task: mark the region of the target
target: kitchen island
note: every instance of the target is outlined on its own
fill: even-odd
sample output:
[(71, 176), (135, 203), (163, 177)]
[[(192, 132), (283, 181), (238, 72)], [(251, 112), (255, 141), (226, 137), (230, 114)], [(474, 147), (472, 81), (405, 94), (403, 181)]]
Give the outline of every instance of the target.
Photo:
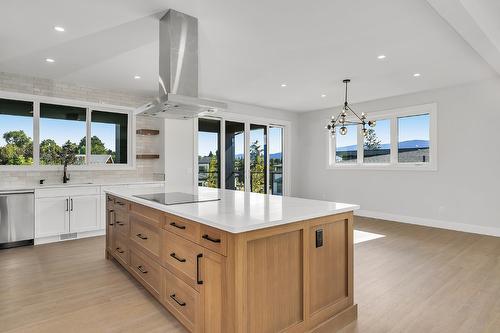
[(334, 332), (357, 318), (357, 307), (353, 300), (353, 239), (352, 212), (359, 206), (347, 204), (215, 189), (199, 188), (178, 191), (167, 188), (165, 193), (141, 197), (132, 190), (116, 189), (107, 191), (106, 203), (107, 221), (106, 257), (115, 259), (191, 332)]

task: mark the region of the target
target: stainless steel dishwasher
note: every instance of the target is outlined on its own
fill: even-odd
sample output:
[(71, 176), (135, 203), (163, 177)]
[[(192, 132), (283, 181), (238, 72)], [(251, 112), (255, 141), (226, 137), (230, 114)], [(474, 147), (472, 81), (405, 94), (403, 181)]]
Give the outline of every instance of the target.
[(0, 249), (34, 244), (34, 190), (16, 190), (14, 191), (0, 191)]

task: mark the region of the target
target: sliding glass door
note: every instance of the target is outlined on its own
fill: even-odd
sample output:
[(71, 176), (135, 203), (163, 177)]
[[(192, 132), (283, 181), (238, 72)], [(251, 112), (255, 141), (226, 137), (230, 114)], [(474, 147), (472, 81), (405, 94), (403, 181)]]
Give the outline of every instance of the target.
[(249, 148), (250, 166), (250, 191), (258, 193), (267, 193), (267, 125), (262, 125), (250, 124), (250, 144)]
[(245, 191), (245, 124), (240, 122), (225, 121), (225, 188), (228, 189)]
[(285, 169), (284, 164), (285, 127), (279, 125), (265, 124), (256, 124), (251, 122), (227, 120), (220, 118), (198, 118), (198, 186), (253, 192), (265, 194), (281, 195), (285, 194), (284, 179)]
[(210, 119), (198, 118), (198, 186), (210, 187), (215, 188), (220, 188), (220, 148), (220, 131), (221, 121), (216, 119)]
[(284, 131), (283, 127), (270, 126), (269, 129), (269, 193), (276, 195), (283, 195), (283, 131)]

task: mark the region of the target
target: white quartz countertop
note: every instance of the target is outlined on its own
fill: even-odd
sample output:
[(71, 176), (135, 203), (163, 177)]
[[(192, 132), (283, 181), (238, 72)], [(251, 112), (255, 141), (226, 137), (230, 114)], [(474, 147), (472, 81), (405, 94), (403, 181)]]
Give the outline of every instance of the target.
[(309, 219), (351, 211), (359, 209), (359, 205), (297, 198), (296, 197), (268, 195), (238, 191), (214, 189), (201, 187), (191, 188), (174, 188), (167, 186), (165, 192), (179, 192), (195, 194), (202, 196), (220, 197), (220, 201), (215, 201), (170, 205), (165, 205), (136, 197), (135, 194), (144, 194), (144, 191), (138, 192), (131, 189), (110, 189), (104, 191), (109, 194), (156, 209), (182, 217), (232, 233), (239, 233), (271, 227)]
[(23, 190), (49, 189), (54, 188), (84, 187), (99, 186), (109, 186), (132, 185), (143, 185), (164, 183), (164, 181), (156, 181), (152, 180), (150, 181), (106, 181), (84, 182), (69, 182), (65, 184), (61, 183), (52, 183), (29, 185), (7, 186), (0, 186), (0, 192), (16, 191)]

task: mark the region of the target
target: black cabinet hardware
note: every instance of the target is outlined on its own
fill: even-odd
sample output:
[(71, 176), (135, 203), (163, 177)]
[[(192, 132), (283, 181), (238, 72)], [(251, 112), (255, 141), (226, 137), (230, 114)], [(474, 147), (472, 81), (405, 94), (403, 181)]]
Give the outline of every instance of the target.
[(117, 201), (116, 203), (121, 206), (124, 206), (125, 204), (125, 203)]
[(146, 274), (148, 273), (148, 271), (144, 269), (142, 265), (140, 265), (136, 267), (138, 268), (138, 269), (141, 273)]
[(116, 251), (121, 254), (124, 253), (123, 249), (122, 251), (120, 247), (118, 247), (117, 246)]
[(70, 199), (71, 205), (71, 211), (73, 211), (73, 198)]
[(177, 257), (175, 253), (176, 252), (172, 253), (171, 252), (170, 256), (180, 262), (186, 262), (186, 259)]
[(147, 240), (148, 238), (148, 237), (143, 235), (139, 233), (140, 234), (135, 235), (138, 237), (143, 240)]
[(184, 230), (185, 228), (186, 230), (186, 227), (182, 225), (179, 225), (174, 222), (171, 222), (170, 225), (176, 228)]
[(203, 284), (203, 280), (200, 279), (200, 259), (204, 256), (201, 253), (197, 255), (196, 268), (196, 272), (197, 284)]
[(178, 305), (182, 307), (186, 306), (186, 303), (182, 301), (180, 301), (176, 298), (176, 294), (172, 294), (171, 296), (170, 294), (170, 298), (174, 300)]
[(66, 202), (66, 211), (69, 211), (69, 200), (67, 197)]
[(115, 223), (120, 226), (122, 226), (126, 224), (120, 221), (116, 221)]
[(208, 234), (204, 234), (202, 237), (202, 238), (215, 243), (221, 243), (221, 239), (217, 239), (211, 238)]

